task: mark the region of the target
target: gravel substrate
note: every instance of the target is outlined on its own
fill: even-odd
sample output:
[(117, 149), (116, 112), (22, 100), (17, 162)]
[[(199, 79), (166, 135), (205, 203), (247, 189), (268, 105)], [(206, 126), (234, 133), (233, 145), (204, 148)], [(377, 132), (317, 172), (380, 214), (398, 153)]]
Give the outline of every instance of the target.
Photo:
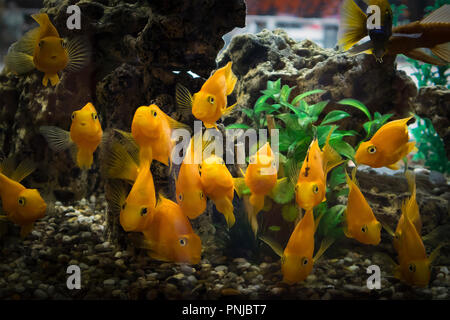
[[(122, 251), (104, 239), (106, 201), (92, 197), (88, 200), (82, 200), (74, 206), (66, 206), (57, 202), (54, 214), (37, 222), (31, 235), (22, 242), (16, 233), (2, 236), (0, 274), (0, 299), (178, 299), (219, 299), (223, 298), (256, 299), (449, 299), (450, 273), (446, 266), (433, 266), (432, 279), (428, 288), (416, 289), (404, 285), (383, 270), (383, 263), (373, 248), (367, 252), (362, 245), (351, 251), (346, 250), (344, 255), (331, 259), (326, 254), (315, 265), (312, 273), (303, 284), (289, 286), (281, 282), (280, 262), (266, 256), (260, 264), (254, 264), (243, 258), (230, 259), (223, 256), (210, 261), (204, 253), (200, 264), (193, 266), (153, 261), (143, 251), (132, 248)], [(373, 264), (380, 264), (382, 272), (381, 290), (370, 290), (366, 287), (367, 267)], [(78, 265), (81, 269), (81, 289), (68, 290), (66, 283), (68, 275), (66, 271), (69, 265)]]

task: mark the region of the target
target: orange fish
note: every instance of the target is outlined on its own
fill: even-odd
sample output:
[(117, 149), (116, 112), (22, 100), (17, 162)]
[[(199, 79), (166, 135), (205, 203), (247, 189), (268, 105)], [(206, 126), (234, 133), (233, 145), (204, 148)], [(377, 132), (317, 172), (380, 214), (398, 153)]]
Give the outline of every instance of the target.
[(108, 199), (111, 206), (116, 209), (120, 210), (120, 223), (125, 231), (140, 232), (144, 230), (148, 218), (151, 212), (155, 210), (156, 202), (154, 183), (150, 168), (151, 162), (146, 158), (139, 166), (137, 152), (129, 151), (120, 142), (114, 142), (109, 150), (104, 150), (102, 154), (102, 171), (103, 175), (110, 179), (120, 179), (130, 182), (134, 182), (130, 191), (125, 199), (125, 188), (123, 184), (111, 181), (107, 184), (108, 190)]
[(188, 219), (181, 209), (179, 205), (172, 201), (160, 195), (155, 209), (150, 215), (143, 232), (145, 239), (143, 243), (144, 248), (148, 250), (149, 255), (154, 259), (165, 261), (170, 261), (182, 263), (199, 264), (201, 257), (201, 239), (194, 232)]
[[(329, 145), (329, 141), (332, 131), (331, 129), (323, 150), (320, 149), (317, 137), (313, 140), (308, 150), (299, 173), (297, 183), (295, 187), (295, 195), (298, 206), (306, 210), (310, 210), (322, 202), (325, 201), (327, 173), (333, 168), (343, 162), (339, 154)], [(292, 176), (292, 178), (298, 175), (295, 172)]]
[(226, 66), (215, 71), (207, 81), (203, 85), (199, 92), (195, 93), (193, 97), (187, 89), (180, 85), (177, 85), (176, 96), (177, 102), (180, 107), (186, 109), (192, 109), (192, 113), (194, 117), (202, 121), (207, 129), (213, 127), (217, 129), (216, 121), (218, 121), (222, 116), (230, 113), (236, 104), (229, 107), (227, 107), (227, 96), (232, 93), (236, 84), (237, 80), (236, 76), (232, 73), (232, 62), (228, 62)]
[(396, 266), (394, 276), (400, 280), (413, 286), (425, 287), (429, 284), (431, 269), (431, 264), (437, 256), (439, 250), (441, 246), (438, 246), (427, 259), (426, 251), (421, 238), (416, 229), (416, 228), (409, 218), (409, 215), (404, 211), (406, 209), (404, 204), (402, 210), (403, 211), (402, 215), (404, 218), (401, 224), (400, 231), (396, 236), (397, 240), (397, 249), (399, 265)]
[(322, 242), (320, 247), (315, 256), (313, 258), (314, 248), (314, 235), (320, 220), (320, 217), (314, 222), (313, 210), (307, 210), (304, 216), (296, 226), (290, 237), (284, 252), (279, 245), (273, 241), (265, 237), (260, 237), (260, 239), (270, 246), (281, 258), (281, 268), (283, 276), (283, 282), (290, 284), (292, 284), (304, 281), (311, 272), (314, 265), (333, 242), (331, 239), (326, 239)]
[(233, 226), (235, 222), (234, 209), (232, 202), (234, 197), (234, 179), (224, 163), (223, 159), (215, 155), (212, 155), (203, 160), (200, 170), (201, 174), (201, 183), (206, 194), (214, 203), (218, 211), (224, 215), (229, 228)]
[[(150, 155), (156, 160), (168, 166), (171, 157), (171, 153), (175, 143), (171, 138), (172, 130), (180, 128), (187, 128), (187, 126), (181, 123), (176, 121), (163, 112), (157, 105), (153, 104), (149, 106), (141, 106), (136, 110), (132, 121), (131, 134), (134, 139), (139, 146), (140, 150), (140, 159), (150, 159)], [(127, 133), (119, 131), (126, 136)]]
[(415, 148), (415, 142), (409, 142), (408, 129), (406, 124), (412, 117), (396, 120), (387, 123), (380, 128), (369, 141), (362, 142), (358, 148), (355, 155), (355, 159), (358, 164), (363, 164), (368, 165), (374, 168), (387, 167), (393, 170), (398, 170), (400, 167), (398, 163), (400, 161)]
[(46, 212), (47, 206), (45, 202), (36, 189), (29, 189), (20, 184), (23, 179), (33, 172), (35, 168), (34, 164), (29, 161), (25, 160), (14, 170), (12, 170), (12, 159), (7, 159), (2, 162), (0, 169), (0, 195), (2, 202), (2, 210), (6, 215), (0, 217), (2, 219), (9, 220), (21, 227), (20, 233), (22, 238), (26, 237), (32, 230), (35, 221), (44, 217)]
[(345, 235), (349, 238), (353, 238), (364, 244), (378, 245), (381, 239), (381, 229), (382, 227), (375, 217), (372, 210), (365, 199), (357, 184), (356, 177), (356, 168), (354, 168), (351, 180), (346, 172), (346, 178), (349, 189), (347, 207), (344, 214), (346, 222), (344, 230)]
[(49, 19), (48, 15), (44, 13), (33, 14), (32, 17), (40, 26), (32, 30), (27, 33), (17, 42), (10, 47), (8, 54), (5, 58), (6, 70), (19, 74), (23, 74), (29, 72), (35, 68), (44, 73), (42, 84), (46, 87), (49, 79), (53, 87), (59, 83), (58, 72), (64, 70), (75, 71), (81, 69), (88, 62), (89, 52), (86, 45), (78, 38), (67, 41), (61, 38), (58, 32)]
[[(411, 23), (393, 28), (392, 35), (387, 42), (385, 54), (392, 55), (403, 54), (413, 59), (419, 60), (428, 63), (438, 65), (444, 65), (450, 63), (450, 4), (445, 4), (420, 21), (416, 21)], [(370, 53), (373, 49), (374, 45), (372, 41), (367, 42), (355, 47), (349, 51), (353, 54), (357, 54), (365, 51)], [(426, 49), (430, 49), (435, 56), (428, 53)]]
[(196, 141), (193, 136), (186, 151), (186, 155), (181, 165), (176, 182), (176, 199), (182, 210), (190, 219), (195, 219), (206, 210), (206, 198), (201, 181), (199, 170), (199, 164), (194, 163), (195, 156), (194, 155), (195, 150), (194, 146)]
[(86, 170), (90, 168), (93, 162), (93, 154), (101, 142), (103, 133), (96, 110), (92, 103), (89, 102), (81, 109), (72, 113), (72, 122), (69, 132), (54, 126), (44, 126), (40, 127), (40, 132), (46, 139), (51, 149), (58, 152), (69, 148), (76, 152), (76, 163), (81, 169)]
[(265, 197), (270, 194), (277, 184), (277, 182), (287, 179), (285, 178), (277, 180), (277, 172), (275, 158), (268, 142), (256, 152), (256, 154), (250, 157), (250, 162), (245, 173), (242, 172), (244, 178), (235, 178), (235, 183), (240, 183), (242, 179), (251, 191), (251, 194), (249, 200), (252, 209), (249, 213), (249, 220), (255, 232), (257, 231), (257, 223), (256, 216), (264, 208)]
[(404, 215), (408, 215), (410, 220), (416, 228), (418, 234), (421, 235), (422, 225), (419, 209), (416, 198), (416, 189), (415, 176), (413, 172), (408, 170), (405, 174), (407, 179), (409, 188), (411, 193), (411, 195), (407, 202), (402, 205), (402, 214), (399, 219), (395, 233), (394, 241), (394, 247), (398, 250), (398, 237), (401, 233), (402, 225), (404, 221)]

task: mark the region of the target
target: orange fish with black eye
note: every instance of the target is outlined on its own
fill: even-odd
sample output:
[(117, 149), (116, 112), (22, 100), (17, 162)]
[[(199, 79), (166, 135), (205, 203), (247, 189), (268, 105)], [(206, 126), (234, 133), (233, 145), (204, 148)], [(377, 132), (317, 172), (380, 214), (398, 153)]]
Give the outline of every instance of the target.
[(416, 187), (415, 176), (412, 171), (408, 170), (405, 174), (408, 184), (411, 195), (410, 197), (402, 207), (402, 214), (399, 219), (395, 233), (395, 236), (393, 241), (394, 247), (398, 251), (398, 237), (401, 233), (402, 225), (404, 221), (404, 215), (408, 215), (409, 219), (415, 227), (420, 236), (422, 228), (422, 223), (420, 215), (419, 209), (416, 198)]
[(393, 170), (397, 170), (401, 167), (397, 164), (415, 148), (415, 142), (408, 142), (409, 138), (408, 132), (407, 123), (412, 117), (391, 121), (382, 126), (373, 136), (369, 141), (362, 142), (358, 148), (355, 155), (355, 159), (358, 164), (364, 164), (374, 168), (385, 167)]
[(199, 164), (195, 162), (195, 150), (199, 151), (203, 149), (200, 144), (196, 144), (196, 139), (202, 139), (197, 137), (192, 137), (192, 138), (186, 151), (186, 155), (181, 165), (176, 182), (176, 199), (182, 210), (190, 219), (195, 219), (206, 210), (206, 197), (203, 188), (199, 171)]
[(48, 15), (44, 13), (33, 14), (32, 17), (40, 26), (32, 30), (27, 33), (17, 42), (11, 46), (5, 59), (5, 63), (7, 71), (22, 74), (29, 72), (35, 68), (44, 73), (42, 84), (46, 87), (49, 79), (53, 87), (60, 82), (58, 72), (64, 70), (75, 71), (80, 69), (87, 63), (89, 56), (89, 51), (87, 45), (78, 38), (73, 39), (66, 41), (60, 37), (58, 32), (49, 19)]
[(109, 179), (118, 179), (133, 183), (132, 187), (127, 196), (124, 184), (113, 180), (107, 182), (107, 198), (109, 203), (112, 208), (120, 212), (120, 223), (123, 229), (128, 232), (140, 232), (144, 230), (148, 218), (151, 212), (155, 210), (156, 202), (154, 183), (150, 168), (151, 163), (147, 159), (138, 165), (138, 150), (129, 150), (121, 143), (115, 141), (109, 149), (105, 147), (102, 153), (102, 174)]
[(313, 140), (308, 150), (299, 174), (295, 173), (291, 175), (291, 179), (295, 179), (296, 175), (298, 178), (295, 188), (295, 195), (298, 206), (306, 210), (310, 210), (325, 200), (327, 174), (330, 170), (343, 162), (339, 154), (329, 145), (329, 141), (332, 131), (331, 129), (323, 149), (323, 150), (320, 149), (317, 137)]
[(101, 142), (103, 133), (96, 109), (90, 101), (81, 109), (73, 112), (71, 117), (72, 121), (69, 132), (54, 126), (43, 126), (39, 129), (41, 133), (46, 139), (51, 149), (57, 152), (65, 150), (69, 148), (76, 153), (75, 159), (79, 168), (86, 170), (92, 166), (93, 160), (93, 154)]
[[(419, 60), (429, 64), (442, 65), (447, 65), (450, 61), (450, 5), (446, 4), (434, 11), (420, 21), (416, 21), (408, 24), (395, 27), (392, 30), (392, 35), (386, 43), (384, 55), (394, 55), (403, 54), (413, 59)], [(371, 53), (374, 49), (374, 44), (371, 40), (351, 49), (349, 53), (358, 54), (362, 52), (366, 52)], [(429, 48), (434, 55), (430, 54), (427, 50)]]
[(344, 213), (345, 221), (344, 233), (349, 238), (353, 238), (362, 243), (373, 245), (378, 245), (381, 239), (381, 230), (382, 226), (380, 222), (378, 222), (371, 209), (360, 190), (357, 184), (356, 177), (356, 166), (352, 173), (352, 179), (350, 179), (346, 172), (346, 178), (349, 189), (347, 207)]
[(234, 211), (234, 207), (232, 203), (234, 196), (234, 179), (224, 163), (223, 159), (215, 155), (212, 155), (203, 160), (200, 170), (201, 174), (201, 183), (206, 194), (214, 203), (218, 211), (224, 215), (228, 226), (230, 228), (234, 225), (235, 221)]
[(164, 261), (170, 261), (180, 263), (199, 264), (201, 257), (201, 240), (197, 234), (195, 234), (188, 219), (181, 209), (179, 205), (159, 194), (158, 201), (155, 210), (152, 211), (147, 221), (145, 229), (142, 231), (145, 239), (142, 243), (142, 247), (148, 250), (148, 254), (154, 259)]
[(323, 240), (319, 249), (314, 257), (314, 235), (319, 223), (321, 216), (314, 222), (313, 210), (307, 210), (304, 216), (296, 226), (290, 237), (285, 249), (283, 251), (280, 245), (274, 241), (266, 237), (260, 237), (260, 239), (270, 246), (281, 258), (281, 269), (283, 276), (283, 282), (289, 284), (293, 284), (304, 281), (311, 272), (313, 268), (314, 263), (318, 261), (323, 254), (333, 242), (332, 238), (327, 238)]
[[(140, 161), (147, 159), (152, 160), (150, 157), (166, 165), (169, 165), (172, 150), (175, 144), (171, 137), (171, 135), (174, 129), (187, 128), (187, 126), (173, 119), (166, 114), (156, 105), (153, 104), (149, 106), (140, 106), (135, 112), (132, 122), (131, 131), (131, 135), (138, 145), (140, 150)], [(130, 133), (118, 130), (116, 130), (129, 139)]]
[(232, 93), (236, 84), (237, 80), (236, 76), (232, 73), (232, 62), (230, 62), (224, 67), (216, 70), (210, 78), (204, 83), (199, 92), (195, 93), (192, 97), (188, 90), (179, 84), (177, 85), (176, 92), (176, 99), (180, 108), (192, 110), (194, 117), (202, 121), (207, 129), (213, 127), (217, 129), (216, 121), (218, 121), (222, 116), (230, 113), (236, 104), (235, 104), (227, 108), (227, 96)]
[(429, 283), (431, 271), (431, 265), (437, 255), (442, 244), (433, 251), (427, 259), (427, 257), (424, 245), (420, 236), (418, 233), (416, 228), (406, 213), (406, 206), (404, 202), (402, 209), (402, 215), (404, 218), (400, 226), (399, 232), (396, 236), (397, 241), (398, 265), (396, 265), (394, 276), (400, 280), (412, 286), (426, 287)]
[(15, 170), (12, 170), (12, 159), (5, 159), (2, 163), (0, 169), (0, 195), (2, 202), (2, 210), (6, 215), (0, 216), (0, 219), (9, 220), (21, 227), (20, 233), (22, 238), (26, 237), (32, 230), (35, 221), (44, 217), (46, 212), (47, 207), (46, 203), (42, 198), (37, 189), (29, 189), (20, 184), (22, 180), (34, 171), (35, 165), (29, 161), (25, 160), (19, 164)]

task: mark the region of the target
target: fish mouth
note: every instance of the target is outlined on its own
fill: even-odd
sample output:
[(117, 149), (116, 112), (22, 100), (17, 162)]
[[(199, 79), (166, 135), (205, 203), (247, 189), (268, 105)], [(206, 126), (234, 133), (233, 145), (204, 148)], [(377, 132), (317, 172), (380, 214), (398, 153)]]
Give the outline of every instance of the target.
[(56, 60), (57, 56), (55, 55), (54, 55), (50, 57), (52, 60)]

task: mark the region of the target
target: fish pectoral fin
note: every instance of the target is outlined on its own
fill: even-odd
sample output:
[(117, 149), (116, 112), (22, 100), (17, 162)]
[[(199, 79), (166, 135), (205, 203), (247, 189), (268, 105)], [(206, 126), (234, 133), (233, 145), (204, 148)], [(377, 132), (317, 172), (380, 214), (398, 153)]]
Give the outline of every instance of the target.
[(48, 87), (47, 86), (49, 79), (47, 75), (48, 74), (44, 74), (42, 81), (42, 84), (44, 87)]
[(339, 28), (338, 43), (342, 48), (346, 51), (363, 38), (367, 35), (367, 29), (366, 22), (367, 16), (356, 3), (352, 0), (345, 0), (341, 6), (341, 19)]
[(447, 25), (450, 20), (450, 6), (449, 4), (445, 4), (431, 13), (426, 17), (420, 21), (420, 24), (441, 23), (445, 23)]
[(328, 238), (323, 239), (319, 248), (319, 249), (314, 257), (314, 261), (317, 262), (322, 256), (329, 247), (334, 243), (335, 239), (330, 237), (326, 237)]
[(125, 183), (117, 179), (108, 179), (105, 185), (105, 197), (111, 212), (120, 213), (122, 205), (126, 202), (126, 187)]
[(379, 221), (382, 226), (390, 236), (395, 237), (395, 233), (391, 227), (385, 223), (379, 220)]
[(392, 170), (399, 170), (400, 168), (400, 164), (401, 162), (400, 161), (394, 164), (388, 165), (386, 167)]
[(181, 110), (185, 113), (190, 114), (192, 113), (193, 98), (191, 94), (187, 88), (178, 83), (176, 86), (176, 101), (179, 108)]
[(372, 54), (374, 45), (373, 45), (372, 41), (368, 41), (359, 45), (355, 46), (348, 51), (351, 56), (354, 56), (363, 53), (368, 54)]
[(132, 155), (124, 144), (118, 141), (113, 141), (112, 143), (106, 144), (102, 147), (101, 154), (102, 166), (101, 171), (104, 176), (111, 179), (118, 179), (130, 181), (135, 181), (138, 174), (139, 162), (137, 154)]
[(58, 152), (68, 149), (74, 145), (74, 144), (70, 137), (70, 132), (55, 126), (40, 126), (39, 130), (46, 140), (49, 146), (53, 151)]
[(86, 65), (87, 65), (90, 60), (91, 50), (89, 43), (84, 37), (75, 37), (67, 41), (67, 45), (68, 63), (65, 69), (70, 72), (75, 72), (81, 69)]
[(283, 251), (284, 251), (280, 244), (273, 239), (267, 236), (259, 236), (259, 239), (269, 246), (280, 258), (283, 256)]
[(34, 223), (30, 223), (30, 224), (25, 225), (21, 227), (20, 234), (21, 238), (24, 239), (30, 232), (31, 234), (32, 228), (33, 230)]
[(234, 188), (239, 198), (242, 198), (243, 194), (243, 190), (247, 187), (245, 183), (245, 179), (241, 177), (237, 178), (233, 178), (234, 184)]
[(8, 71), (19, 75), (27, 73), (33, 70), (35, 67), (33, 60), (33, 56), (27, 54), (22, 52), (10, 51), (5, 58), (5, 65)]
[(236, 103), (231, 106), (227, 107), (223, 112), (223, 116), (228, 116), (230, 113), (231, 115), (231, 113), (238, 103), (237, 101)]
[(431, 253), (428, 258), (429, 258), (430, 264), (436, 259), (438, 255), (441, 248), (447, 244), (448, 246), (448, 243), (442, 243), (436, 247)]
[(444, 63), (439, 65), (444, 65), (449, 63), (450, 61), (450, 42), (446, 42), (448, 43), (445, 43), (438, 45), (431, 49), (433, 53), (434, 54), (438, 57), (444, 61)]
[(177, 121), (172, 118), (168, 116), (167, 117), (167, 118), (169, 125), (171, 129), (184, 129), (189, 131), (190, 133), (190, 127), (187, 125), (178, 121)]

